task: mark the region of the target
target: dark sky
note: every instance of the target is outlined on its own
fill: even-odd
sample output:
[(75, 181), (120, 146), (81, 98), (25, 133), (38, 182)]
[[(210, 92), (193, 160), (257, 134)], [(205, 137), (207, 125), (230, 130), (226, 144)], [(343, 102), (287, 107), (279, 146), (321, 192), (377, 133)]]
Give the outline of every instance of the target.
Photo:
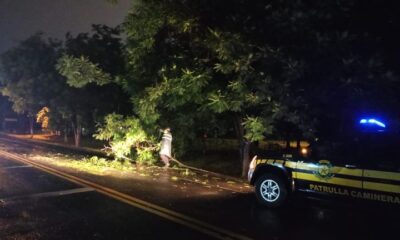
[(122, 22), (130, 7), (132, 0), (119, 0), (119, 4), (114, 6), (110, 4), (105, 0), (0, 0), (0, 53), (10, 48), (20, 41), (28, 37), (35, 32), (42, 31), (48, 36), (63, 39), (66, 32), (70, 31), (74, 34), (89, 31), (92, 23), (101, 24), (105, 24), (109, 26), (115, 26)]

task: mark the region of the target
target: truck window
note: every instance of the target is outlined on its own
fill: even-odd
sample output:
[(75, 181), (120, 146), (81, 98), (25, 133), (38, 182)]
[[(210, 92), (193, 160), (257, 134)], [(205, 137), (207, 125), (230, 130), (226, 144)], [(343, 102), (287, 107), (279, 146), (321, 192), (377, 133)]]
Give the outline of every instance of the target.
[(376, 135), (374, 136), (368, 136), (363, 139), (362, 144), (362, 148), (361, 157), (366, 164), (366, 167), (373, 169), (385, 171), (400, 171), (400, 160), (399, 162), (400, 154), (400, 137), (396, 136), (386, 135)]
[(359, 142), (357, 138), (344, 140), (338, 141), (327, 141), (318, 143), (312, 146), (311, 152), (311, 157), (313, 161), (325, 160), (329, 160), (332, 164), (337, 165), (341, 165), (343, 166), (348, 164), (355, 165), (359, 164), (359, 152), (360, 148), (359, 146)]

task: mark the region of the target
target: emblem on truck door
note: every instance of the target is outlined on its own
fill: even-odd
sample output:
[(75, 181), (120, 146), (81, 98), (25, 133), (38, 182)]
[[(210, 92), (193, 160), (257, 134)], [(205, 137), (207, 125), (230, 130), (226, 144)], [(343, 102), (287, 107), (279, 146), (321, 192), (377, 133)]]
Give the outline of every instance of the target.
[(326, 180), (332, 178), (334, 175), (332, 171), (332, 164), (327, 160), (321, 160), (317, 163), (317, 167), (314, 173), (318, 178), (324, 179)]

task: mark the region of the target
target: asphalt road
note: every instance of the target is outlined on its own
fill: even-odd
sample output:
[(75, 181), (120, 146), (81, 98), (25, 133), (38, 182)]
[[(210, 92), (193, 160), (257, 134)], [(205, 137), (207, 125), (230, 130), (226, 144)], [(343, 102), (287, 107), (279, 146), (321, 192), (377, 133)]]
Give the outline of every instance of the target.
[(2, 201), (0, 208), (0, 239), (160, 239), (166, 236), (170, 239), (213, 239), (213, 238), (179, 224), (173, 222), (98, 193), (90, 188), (86, 188), (20, 163), (0, 158), (0, 194)]
[[(204, 185), (184, 180), (170, 181), (174, 173), (170, 171), (160, 172), (156, 179), (139, 176), (135, 177), (122, 175), (112, 176), (100, 176), (59, 167), (58, 170), (118, 191), (213, 226), (252, 239), (395, 239), (399, 237), (400, 216), (397, 211), (360, 206), (336, 204), (305, 199), (295, 196), (285, 208), (278, 210), (265, 209), (256, 203), (254, 194), (250, 191), (246, 192), (234, 191), (224, 187)], [(0, 199), (4, 199), (0, 206), (0, 239), (176, 239), (213, 239), (212, 235), (205, 232), (201, 224), (197, 225), (200, 229), (172, 219), (172, 220), (111, 198), (86, 187), (76, 184), (15, 161), (0, 158)], [(14, 150), (26, 154), (34, 150), (13, 146)]]

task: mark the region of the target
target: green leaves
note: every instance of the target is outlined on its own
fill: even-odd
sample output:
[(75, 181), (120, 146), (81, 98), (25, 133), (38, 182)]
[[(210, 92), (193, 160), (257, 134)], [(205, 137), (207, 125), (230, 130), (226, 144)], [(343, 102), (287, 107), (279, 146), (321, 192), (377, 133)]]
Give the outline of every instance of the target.
[(115, 114), (111, 114), (105, 117), (105, 123), (98, 128), (97, 132), (94, 136), (96, 139), (109, 141), (109, 148), (105, 148), (118, 159), (135, 161), (140, 163), (149, 164), (153, 163), (156, 159), (156, 152), (159, 147), (156, 139), (147, 133), (144, 129), (139, 119), (131, 117), (124, 117), (121, 115)]
[(229, 105), (227, 101), (226, 96), (223, 95), (221, 90), (218, 90), (218, 91), (210, 93), (208, 97), (209, 102), (208, 105), (210, 108), (212, 110), (217, 113), (221, 113), (226, 111), (229, 110)]
[(8, 97), (13, 104), (13, 110), (19, 113), (27, 113), (32, 116), (43, 107), (47, 105), (49, 99), (55, 96), (55, 90), (57, 90), (61, 79), (60, 78), (53, 67), (58, 57), (59, 51), (59, 43), (49, 40), (44, 40), (41, 34), (35, 34), (20, 43), (15, 47), (2, 54), (0, 61), (0, 79), (2, 83), (2, 94)]
[(76, 58), (68, 55), (63, 55), (59, 60), (56, 67), (60, 74), (67, 78), (67, 83), (71, 86), (81, 88), (90, 83), (95, 83), (98, 85), (104, 85), (110, 83), (112, 79), (110, 74), (106, 73), (101, 70), (97, 64), (94, 64), (87, 59), (86, 57), (82, 56), (80, 58)]
[(264, 125), (265, 123), (260, 119), (262, 118), (254, 117), (249, 117), (249, 116), (244, 119), (243, 124), (244, 127), (246, 131), (246, 133), (244, 137), (250, 141), (259, 141), (264, 139), (268, 128)]

